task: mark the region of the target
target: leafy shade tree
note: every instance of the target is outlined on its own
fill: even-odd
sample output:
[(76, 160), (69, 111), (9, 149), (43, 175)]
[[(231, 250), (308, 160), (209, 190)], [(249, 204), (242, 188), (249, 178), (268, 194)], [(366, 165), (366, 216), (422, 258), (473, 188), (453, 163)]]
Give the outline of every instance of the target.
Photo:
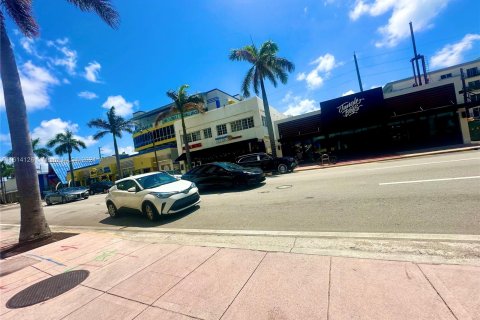
[(241, 90), (245, 97), (249, 97), (250, 93), (249, 89), (252, 84), (257, 96), (259, 93), (259, 85), (261, 89), (263, 103), (265, 111), (267, 125), (270, 143), (273, 156), (276, 156), (275, 140), (269, 105), (265, 88), (264, 80), (268, 79), (276, 88), (278, 83), (277, 78), (282, 84), (286, 84), (288, 80), (288, 72), (293, 72), (295, 67), (293, 63), (284, 58), (277, 57), (278, 47), (273, 41), (265, 41), (258, 51), (255, 45), (248, 45), (240, 49), (232, 49), (229, 58), (233, 61), (246, 61), (252, 65), (248, 71), (243, 81)]
[(69, 165), (70, 169), (71, 179), (72, 185), (75, 186), (74, 171), (71, 155), (73, 150), (80, 151), (80, 147), (84, 149), (87, 147), (84, 142), (75, 138), (70, 130), (66, 129), (65, 133), (59, 133), (52, 139), (47, 143), (47, 147), (51, 148), (55, 147), (54, 151), (57, 155), (61, 156), (65, 154), (68, 154)]
[(188, 96), (186, 89), (190, 86), (185, 84), (179, 88), (177, 92), (171, 90), (166, 93), (168, 97), (174, 101), (174, 105), (172, 108), (172, 112), (176, 112), (180, 113), (182, 123), (183, 135), (183, 141), (185, 148), (185, 152), (187, 163), (187, 172), (191, 167), (191, 160), (190, 149), (188, 143), (187, 133), (186, 128), (184, 117), (184, 113), (189, 109), (197, 109), (201, 113), (205, 112), (203, 108), (204, 101), (202, 97), (198, 95), (194, 95)]
[(115, 107), (112, 106), (108, 112), (107, 110), (107, 120), (102, 119), (100, 118), (94, 119), (88, 122), (88, 126), (97, 128), (102, 129), (92, 137), (96, 140), (100, 139), (109, 133), (113, 135), (114, 148), (116, 160), (117, 172), (119, 178), (123, 178), (123, 173), (121, 169), (117, 141), (117, 137), (122, 139), (122, 133), (125, 131), (129, 133), (133, 133), (133, 129), (134, 123), (130, 120), (126, 120), (122, 117), (115, 114)]
[[(51, 151), (47, 148), (43, 147), (39, 147), (39, 141), (41, 141), (37, 138), (32, 140), (31, 139), (32, 147), (32, 148), (34, 155), (40, 159), (47, 159), (53, 155)], [(13, 157), (13, 151), (11, 150), (6, 153), (6, 157)]]
[[(39, 186), (35, 164), (31, 161), (19, 161), (23, 159), (33, 159), (33, 153), (30, 139), (28, 121), (25, 102), (12, 46), (6, 30), (5, 19), (8, 14), (18, 29), (28, 38), (33, 38), (39, 36), (39, 28), (33, 16), (31, 0), (1, 0), (0, 5), (0, 71), (3, 87), (5, 106), (11, 137), (13, 156), (16, 160), (15, 167), (21, 210), (21, 224), (19, 238), (19, 242), (28, 241), (50, 236), (51, 232), (45, 218), (41, 202)], [(111, 4), (109, 0), (68, 0), (82, 11), (92, 11), (99, 15), (108, 25), (114, 28), (118, 26), (119, 20), (118, 14)]]

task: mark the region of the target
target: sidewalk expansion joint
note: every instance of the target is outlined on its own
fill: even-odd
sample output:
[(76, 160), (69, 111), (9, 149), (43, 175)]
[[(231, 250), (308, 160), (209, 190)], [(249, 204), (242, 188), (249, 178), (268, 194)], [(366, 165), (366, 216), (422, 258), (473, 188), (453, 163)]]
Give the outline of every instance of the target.
[(430, 280), (417, 263), (414, 263), (420, 271), (424, 277), (435, 291), (438, 296), (443, 302), (455, 319), (459, 320), (455, 313), (453, 311), (442, 296)]
[(329, 257), (329, 274), (328, 291), (327, 308), (327, 320), (331, 319), (330, 318), (329, 311), (330, 304), (331, 288), (331, 273), (332, 261), (332, 257)]
[(238, 296), (242, 291), (251, 278), (254, 274), (265, 258), (268, 253), (266, 252), (263, 256), (259, 263), (257, 265), (248, 278), (237, 293), (233, 299), (224, 311), (219, 319), (220, 320), (224, 317), (225, 314), (234, 302)]

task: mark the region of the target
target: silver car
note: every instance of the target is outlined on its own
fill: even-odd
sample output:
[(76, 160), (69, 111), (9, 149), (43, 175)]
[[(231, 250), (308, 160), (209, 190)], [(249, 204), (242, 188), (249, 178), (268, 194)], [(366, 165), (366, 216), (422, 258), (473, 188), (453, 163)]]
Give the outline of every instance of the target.
[(133, 176), (116, 181), (115, 185), (110, 189), (106, 198), (106, 203), (109, 215), (114, 218), (118, 216), (118, 210), (123, 208), (128, 209), (133, 209), (143, 214), (152, 221), (157, 219), (160, 215), (176, 213), (196, 205), (200, 202), (200, 197), (198, 189), (194, 183), (184, 180), (180, 180), (165, 172), (153, 172), (150, 173)]
[(68, 187), (70, 188), (65, 188), (50, 192), (45, 195), (45, 201), (48, 206), (55, 203), (65, 203), (76, 200), (87, 199), (89, 196), (89, 190), (85, 188), (79, 187)]

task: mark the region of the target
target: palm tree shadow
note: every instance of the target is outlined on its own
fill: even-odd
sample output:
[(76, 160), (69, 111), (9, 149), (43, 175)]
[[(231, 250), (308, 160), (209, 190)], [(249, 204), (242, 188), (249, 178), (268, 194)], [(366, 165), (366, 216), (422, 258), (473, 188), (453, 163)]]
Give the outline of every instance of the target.
[(159, 219), (155, 221), (151, 221), (137, 211), (131, 210), (124, 210), (126, 209), (119, 210), (119, 218), (111, 218), (110, 216), (98, 222), (106, 225), (124, 227), (138, 227), (149, 228), (156, 227), (168, 224), (174, 222), (183, 218), (197, 211), (201, 206), (197, 205), (178, 213), (166, 215), (162, 215)]

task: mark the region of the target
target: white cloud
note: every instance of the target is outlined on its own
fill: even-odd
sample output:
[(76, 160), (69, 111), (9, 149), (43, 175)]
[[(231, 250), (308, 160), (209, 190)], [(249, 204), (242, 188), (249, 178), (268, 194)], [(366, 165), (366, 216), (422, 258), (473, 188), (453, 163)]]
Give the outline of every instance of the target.
[(35, 50), (33, 46), (34, 42), (34, 40), (30, 38), (24, 37), (23, 36), (20, 40), (20, 43), (21, 45), (27, 53), (32, 54), (34, 54), (34, 50)]
[[(34, 128), (31, 134), (32, 138), (36, 138), (40, 139), (40, 144), (44, 145), (50, 140), (55, 137), (56, 134), (60, 133), (64, 133), (67, 129), (75, 133), (78, 131), (79, 125), (70, 121), (65, 121), (60, 118), (55, 118), (50, 120), (45, 120), (41, 122), (40, 126)], [(75, 138), (83, 141), (86, 145), (88, 147), (98, 142), (92, 138), (94, 137), (92, 136), (83, 137), (75, 134), (74, 136)]]
[(401, 40), (410, 36), (409, 22), (413, 22), (414, 31), (420, 31), (432, 27), (432, 21), (447, 5), (451, 0), (420, 0), (416, 1), (406, 0), (375, 0), (371, 1), (357, 0), (354, 7), (349, 13), (350, 19), (354, 21), (358, 19), (363, 15), (369, 15), (373, 17), (379, 16), (391, 11), (391, 14), (386, 25), (382, 26), (377, 30), (384, 37), (374, 45), (378, 47), (395, 47)]
[[(1, 134), (0, 132), (0, 143), (1, 143), (5, 145), (11, 145), (11, 137), (9, 133), (7, 134)], [(0, 155), (1, 156), (2, 156), (4, 155)], [(2, 151), (3, 153), (3, 150)]]
[(69, 48), (67, 45), (69, 42), (69, 38), (64, 38), (62, 39), (57, 39), (54, 41), (47, 41), (47, 45), (56, 49), (61, 55), (60, 57), (49, 58), (49, 61), (56, 66), (63, 66), (70, 75), (76, 75), (77, 59), (77, 51)]
[(287, 92), (286, 96), (282, 100), (283, 103), (287, 104), (286, 111), (282, 112), (286, 115), (294, 116), (297, 115), (302, 114), (316, 110), (319, 110), (319, 106), (315, 100), (309, 99), (301, 99), (301, 97), (293, 95), (292, 92)]
[(114, 105), (116, 114), (123, 117), (127, 117), (132, 115), (133, 111), (133, 106), (137, 106), (139, 104), (138, 101), (130, 102), (126, 101), (121, 95), (116, 95), (118, 96), (109, 96), (106, 101), (102, 104), (102, 107), (106, 109), (110, 109)]
[(351, 89), (349, 90), (348, 91), (343, 93), (342, 96), (345, 96), (350, 95), (355, 93), (356, 92)]
[(309, 64), (315, 65), (314, 69), (307, 74), (303, 72), (297, 75), (297, 80), (301, 81), (305, 80), (309, 89), (315, 89), (320, 87), (323, 85), (325, 78), (327, 78), (332, 70), (342, 64), (335, 62), (335, 58), (332, 54), (328, 53), (318, 58)]
[(472, 49), (474, 42), (480, 40), (480, 34), (466, 34), (463, 39), (456, 43), (452, 44), (448, 44), (444, 46), (441, 50), (437, 51), (431, 59), (430, 65), (434, 68), (439, 67), (447, 67), (461, 63), (463, 58), (463, 54), (468, 50)]
[[(30, 61), (28, 61), (20, 67), (20, 76), (23, 93), (28, 111), (42, 109), (48, 106), (50, 102), (50, 97), (49, 92), (52, 86), (59, 84), (59, 80), (54, 77), (47, 69), (35, 65)], [(3, 87), (0, 85), (0, 108), (4, 109), (5, 105), (3, 90)]]
[(124, 153), (129, 155), (133, 154), (137, 154), (139, 152), (135, 152), (134, 147), (132, 146), (128, 146), (124, 147), (119, 147), (119, 153), (122, 154)]
[(100, 82), (98, 79), (101, 66), (98, 62), (94, 61), (92, 61), (83, 69), (85, 69), (85, 73), (84, 75), (87, 80), (91, 82), (97, 83)]
[(95, 92), (85, 91), (81, 91), (83, 92), (78, 93), (78, 96), (84, 99), (91, 100), (97, 98), (98, 98), (97, 94), (93, 93)]
[(114, 151), (112, 147), (109, 145), (105, 145), (101, 147), (101, 151), (102, 157), (106, 157), (109, 156), (114, 155)]

